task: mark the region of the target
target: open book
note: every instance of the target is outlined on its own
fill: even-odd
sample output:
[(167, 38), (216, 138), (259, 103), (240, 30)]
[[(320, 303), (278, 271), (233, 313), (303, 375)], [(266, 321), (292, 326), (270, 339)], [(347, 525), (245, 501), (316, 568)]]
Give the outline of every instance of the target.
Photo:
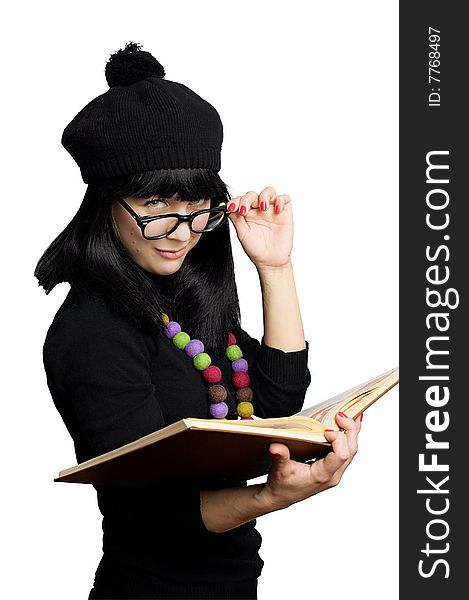
[(331, 445), (322, 434), (326, 428), (340, 430), (335, 421), (335, 416), (340, 410), (354, 419), (399, 382), (399, 369), (395, 368), (329, 399), (289, 417), (243, 420), (185, 418), (125, 445), (60, 472), (53, 481), (110, 485), (144, 487), (163, 482), (180, 481), (203, 483), (227, 478), (246, 480), (261, 476), (268, 472), (272, 463), (272, 455), (268, 452), (269, 444), (277, 441), (289, 446), (291, 459), (305, 462), (325, 455), (330, 449)]

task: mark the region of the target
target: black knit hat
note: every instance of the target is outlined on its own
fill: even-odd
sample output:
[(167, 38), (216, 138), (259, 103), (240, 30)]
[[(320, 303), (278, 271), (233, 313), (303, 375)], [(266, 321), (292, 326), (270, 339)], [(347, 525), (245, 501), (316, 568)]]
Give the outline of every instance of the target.
[(129, 41), (124, 48), (111, 55), (105, 67), (105, 74), (109, 90), (88, 103), (65, 128), (62, 137), (62, 144), (78, 164), (84, 183), (93, 183), (112, 176), (129, 175), (156, 169), (207, 168), (219, 171), (223, 130), (220, 118), (215, 108), (183, 84), (166, 80), (164, 68), (150, 53), (141, 50), (141, 45)]

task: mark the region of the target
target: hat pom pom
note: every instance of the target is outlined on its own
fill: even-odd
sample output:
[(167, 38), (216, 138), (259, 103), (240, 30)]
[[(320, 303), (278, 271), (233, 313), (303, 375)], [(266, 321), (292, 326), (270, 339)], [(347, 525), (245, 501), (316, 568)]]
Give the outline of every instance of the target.
[(105, 76), (109, 87), (130, 85), (148, 77), (164, 78), (165, 71), (162, 65), (148, 52), (141, 50), (141, 45), (131, 41), (126, 44), (124, 49), (120, 49), (111, 55), (105, 67)]

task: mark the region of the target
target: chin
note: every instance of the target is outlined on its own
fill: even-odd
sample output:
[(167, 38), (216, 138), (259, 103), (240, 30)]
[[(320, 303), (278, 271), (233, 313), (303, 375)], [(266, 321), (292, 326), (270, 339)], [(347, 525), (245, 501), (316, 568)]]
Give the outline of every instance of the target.
[(165, 276), (171, 275), (178, 271), (182, 265), (183, 260), (182, 262), (176, 261), (172, 261), (172, 264), (155, 266), (150, 267), (146, 267), (146, 270), (156, 275)]

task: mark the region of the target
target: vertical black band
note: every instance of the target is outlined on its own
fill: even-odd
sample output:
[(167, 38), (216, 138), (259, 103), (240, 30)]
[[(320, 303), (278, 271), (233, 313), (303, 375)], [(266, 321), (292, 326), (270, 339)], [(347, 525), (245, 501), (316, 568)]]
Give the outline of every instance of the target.
[(463, 18), (461, 3), (432, 1), (422, 2), (400, 2), (400, 237), (401, 306), (400, 461), (400, 593), (402, 598), (420, 597), (426, 600), (444, 598), (462, 583), (462, 596), (466, 595), (463, 561), (466, 554), (462, 530), (468, 519), (463, 513), (466, 498), (463, 490), (467, 467), (461, 465), (466, 456), (464, 426), (469, 403), (466, 376), (469, 371), (469, 359), (467, 349), (467, 292), (469, 227), (465, 215), (469, 197), (465, 180), (468, 172), (466, 93), (469, 49), (467, 25)]

